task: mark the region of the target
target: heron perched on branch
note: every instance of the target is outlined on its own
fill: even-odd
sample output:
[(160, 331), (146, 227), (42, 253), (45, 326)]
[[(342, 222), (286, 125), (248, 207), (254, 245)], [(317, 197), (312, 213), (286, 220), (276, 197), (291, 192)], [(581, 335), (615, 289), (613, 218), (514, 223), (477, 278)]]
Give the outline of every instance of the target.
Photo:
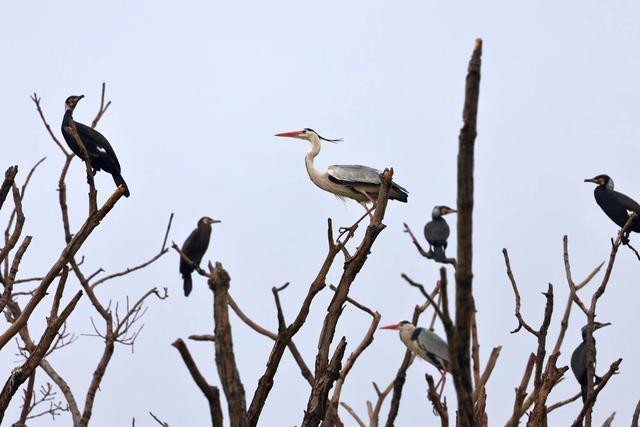
[(436, 386), (440, 385), (440, 389), (439, 394), (442, 394), (446, 379), (446, 375), (449, 370), (450, 359), (449, 354), (449, 350), (447, 342), (428, 329), (414, 326), (411, 322), (405, 320), (398, 323), (381, 327), (380, 329), (399, 330), (399, 335), (401, 340), (409, 350), (417, 356), (425, 360), (437, 368), (441, 376)]
[(191, 262), (186, 261), (181, 255), (180, 261), (179, 270), (183, 278), (184, 295), (188, 297), (192, 289), (192, 279), (191, 274), (200, 263), (209, 245), (212, 229), (210, 224), (219, 223), (222, 221), (212, 219), (208, 217), (202, 217), (197, 224), (197, 228), (191, 232), (183, 244), (181, 251)]
[(447, 240), (450, 233), (450, 229), (446, 221), (443, 216), (457, 211), (447, 206), (435, 206), (432, 211), (432, 220), (425, 225), (424, 230), (425, 237), (429, 244), (430, 249), (433, 253), (433, 259), (439, 262), (447, 261), (445, 251), (447, 247)]
[(129, 197), (130, 193), (127, 185), (121, 174), (121, 168), (117, 157), (113, 149), (107, 139), (100, 133), (94, 129), (81, 123), (74, 121), (72, 115), (77, 104), (85, 95), (78, 96), (69, 96), (65, 102), (65, 113), (63, 119), (61, 128), (64, 139), (69, 147), (75, 155), (84, 160), (84, 155), (80, 146), (73, 135), (68, 129), (74, 124), (78, 135), (87, 152), (91, 166), (94, 172), (102, 170), (112, 175), (114, 181), (117, 186), (124, 186), (125, 190), (124, 196)]
[[(586, 335), (587, 329), (587, 324), (581, 328), (582, 340), (583, 340), (574, 351), (571, 357), (571, 368), (577, 380), (581, 386), (582, 401), (585, 402), (587, 398), (587, 360), (586, 351), (587, 339)], [(594, 333), (598, 329), (610, 325), (610, 323), (605, 323), (593, 322), (593, 329)], [(601, 378), (597, 376), (594, 371), (595, 383), (599, 382)], [(594, 348), (594, 357), (595, 355), (595, 340), (592, 335), (592, 341)]]
[[(299, 131), (281, 133), (274, 135), (280, 137), (287, 137), (305, 140), (311, 142), (311, 148), (305, 157), (306, 168), (310, 178), (318, 187), (333, 194), (342, 199), (349, 198), (358, 201), (371, 216), (381, 186), (380, 171), (366, 166), (356, 165), (331, 165), (326, 172), (321, 172), (314, 167), (313, 162), (316, 156), (320, 153), (322, 141), (335, 143), (341, 141), (324, 138), (309, 127)], [(396, 183), (392, 182), (389, 199), (406, 203), (408, 199), (408, 191)], [(374, 206), (370, 209), (366, 206), (369, 202)]]
[[(583, 181), (598, 184), (594, 190), (594, 196), (597, 203), (609, 218), (621, 228), (625, 225), (629, 218), (629, 211), (634, 212), (640, 216), (640, 204), (626, 195), (614, 190), (614, 182), (608, 175), (602, 174), (590, 179), (586, 179)], [(640, 232), (640, 221), (635, 219), (629, 230), (636, 232)]]

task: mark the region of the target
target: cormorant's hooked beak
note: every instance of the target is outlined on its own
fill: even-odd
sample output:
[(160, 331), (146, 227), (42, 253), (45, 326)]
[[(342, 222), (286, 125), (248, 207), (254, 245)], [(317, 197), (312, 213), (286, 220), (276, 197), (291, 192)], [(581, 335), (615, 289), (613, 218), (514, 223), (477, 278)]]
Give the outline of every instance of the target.
[(287, 132), (275, 134), (274, 136), (279, 137), (287, 137), (301, 139), (300, 136), (302, 133), (302, 131), (293, 131), (291, 132)]
[(80, 95), (77, 97), (77, 101), (78, 101), (86, 96), (84, 96), (84, 95)]
[(611, 323), (609, 322), (606, 323), (594, 322), (594, 331), (603, 327), (611, 325)]
[(592, 179), (584, 179), (584, 182), (589, 182), (597, 184), (600, 184), (600, 182), (594, 178), (590, 178)]
[(221, 220), (217, 220), (209, 218), (208, 218), (204, 220), (205, 224), (210, 225), (210, 224), (221, 223)]
[(399, 325), (397, 324), (391, 324), (393, 325), (389, 325), (378, 328), (381, 329), (395, 330), (399, 329)]
[(457, 213), (457, 210), (449, 208), (447, 208), (443, 214)]

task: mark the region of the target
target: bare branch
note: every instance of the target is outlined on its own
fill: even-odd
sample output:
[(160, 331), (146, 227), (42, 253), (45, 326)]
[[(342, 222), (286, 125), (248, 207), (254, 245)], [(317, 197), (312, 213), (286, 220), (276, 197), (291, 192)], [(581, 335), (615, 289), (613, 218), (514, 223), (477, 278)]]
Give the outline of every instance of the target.
[[(472, 217), (474, 202), (474, 154), (480, 81), (482, 46), (482, 39), (476, 39), (474, 50), (470, 60), (466, 79), (465, 98), (463, 113), (463, 125), (459, 134), (457, 212), (457, 238), (456, 301), (455, 335), (448, 340), (452, 357), (451, 366), (458, 403), (458, 419), (461, 427), (471, 427), (474, 423), (474, 415), (469, 347), (471, 314), (474, 309), (472, 289)], [(443, 306), (447, 306), (444, 299)]]
[(50, 284), (60, 273), (66, 264), (68, 263), (95, 228), (123, 195), (124, 189), (117, 188), (112, 195), (96, 213), (88, 218), (80, 229), (62, 251), (58, 259), (51, 268), (35, 291), (32, 298), (27, 304), (19, 318), (0, 336), (0, 348), (4, 347), (9, 340), (25, 325), (35, 308), (44, 297)]
[(573, 396), (567, 399), (558, 402), (549, 406), (547, 410), (547, 414), (559, 408), (575, 401), (581, 397), (581, 392), (578, 392)]
[(212, 425), (215, 427), (222, 427), (223, 423), (223, 418), (218, 387), (210, 386), (200, 372), (187, 347), (183, 340), (177, 339), (172, 345), (178, 350), (187, 368), (193, 379), (209, 403), (210, 413), (212, 421)]
[[(261, 335), (266, 336), (275, 341), (277, 340), (278, 335), (262, 327), (249, 318), (239, 307), (229, 293), (228, 300), (228, 304), (240, 319), (252, 329)], [(313, 375), (304, 360), (293, 340), (290, 340), (287, 345), (292, 355), (299, 367), (302, 375), (312, 387), (314, 380)]]
[(639, 401), (634, 411), (631, 424), (631, 427), (638, 427), (639, 420), (640, 416), (640, 401)]
[(365, 423), (362, 420), (348, 404), (344, 402), (340, 402), (340, 404), (353, 418), (360, 427), (366, 427)]
[(163, 241), (162, 246), (159, 252), (154, 256), (148, 260), (140, 264), (133, 267), (128, 268), (123, 271), (106, 276), (97, 281), (91, 285), (91, 288), (94, 289), (100, 284), (117, 277), (121, 277), (136, 271), (143, 269), (156, 261), (168, 252), (168, 248), (166, 246), (167, 239), (169, 234), (174, 214), (171, 213), (167, 227), (165, 232)]
[(214, 295), (215, 345), (215, 358), (219, 376), (227, 401), (231, 426), (243, 427), (248, 425), (244, 387), (240, 379), (235, 359), (231, 329), (228, 314), (228, 292), (230, 284), (230, 277), (219, 262), (216, 262), (215, 267), (209, 266), (209, 286)]
[(442, 402), (440, 400), (440, 396), (438, 393), (432, 376), (428, 374), (424, 374), (428, 385), (428, 398), (432, 403), (435, 413), (437, 413), (440, 418), (442, 427), (449, 427), (449, 419), (446, 401)]
[[(331, 421), (337, 419), (337, 408), (340, 400), (342, 388), (347, 376), (358, 358), (374, 340), (374, 335), (381, 318), (380, 314), (361, 304), (349, 297), (346, 300), (359, 309), (372, 316), (372, 320), (370, 326), (362, 340), (355, 350), (350, 354), (341, 371), (339, 378), (336, 382), (334, 391), (328, 406), (327, 413), (323, 420), (331, 425)], [(338, 289), (333, 286), (329, 287), (335, 292)]]
[(622, 362), (622, 358), (612, 363), (608, 371), (602, 377), (597, 387), (595, 387), (592, 394), (588, 396), (586, 401), (584, 403), (583, 407), (578, 416), (572, 425), (572, 427), (577, 427), (582, 425), (582, 422), (586, 415), (591, 411), (599, 393), (603, 389), (614, 374), (618, 371), (620, 363)]
[(108, 108), (111, 104), (111, 101), (108, 101), (105, 105), (105, 99), (106, 83), (102, 82), (101, 95), (101, 100), (99, 109), (95, 117), (92, 122), (91, 127), (95, 129), (96, 125), (97, 127), (98, 122), (102, 117)]
[(326, 276), (337, 254), (340, 252), (341, 244), (335, 244), (333, 240), (332, 221), (328, 219), (327, 233), (329, 250), (327, 255), (316, 277), (309, 288), (309, 290), (293, 323), (281, 333), (279, 333), (270, 354), (265, 372), (260, 379), (248, 411), (249, 422), (252, 427), (256, 426), (260, 415), (273, 384), (273, 379), (277, 370), (285, 349), (292, 338), (299, 330), (305, 322), (310, 309), (310, 305), (317, 294), (326, 286), (325, 282)]
[(188, 338), (195, 341), (202, 341), (215, 342), (215, 337), (214, 335), (204, 334), (202, 335), (190, 335)]
[(30, 411), (31, 407), (31, 400), (33, 396), (33, 392), (36, 372), (34, 371), (29, 378), (28, 384), (24, 394), (23, 405), (19, 419), (17, 423), (16, 422), (16, 427), (26, 426), (26, 421)]
[(507, 427), (516, 427), (519, 425), (519, 421), (524, 412), (523, 405), (524, 400), (527, 394), (526, 390), (529, 383), (530, 379), (536, 359), (536, 355), (531, 352), (521, 382), (518, 388), (515, 389), (516, 396), (514, 404), (513, 416), (509, 419), (505, 425)]
[(70, 154), (61, 143), (54, 134), (50, 126), (45, 118), (43, 111), (41, 107), (40, 102), (41, 98), (39, 98), (35, 92), (31, 97), (32, 100), (35, 104), (39, 115), (47, 131), (55, 143), (60, 149), (67, 158)]
[(518, 326), (511, 333), (519, 332), (522, 327), (532, 334), (537, 337), (539, 333), (533, 329), (523, 318), (520, 311), (521, 305), (521, 300), (517, 285), (511, 268), (508, 252), (506, 248), (503, 248), (503, 254), (507, 271), (507, 275), (510, 280), (515, 297), (515, 315), (518, 321)]
[(493, 348), (484, 370), (478, 382), (474, 391), (473, 396), (474, 403), (478, 401), (481, 392), (484, 388), (494, 368), (501, 351), (502, 347), (498, 345), (498, 347)]
[(0, 393), (0, 422), (1, 422), (11, 399), (20, 386), (34, 371), (44, 356), (60, 328), (75, 307), (82, 294), (80, 290), (67, 305), (60, 315), (55, 319), (51, 319), (44, 333), (35, 349), (27, 358), (23, 365), (13, 370)]

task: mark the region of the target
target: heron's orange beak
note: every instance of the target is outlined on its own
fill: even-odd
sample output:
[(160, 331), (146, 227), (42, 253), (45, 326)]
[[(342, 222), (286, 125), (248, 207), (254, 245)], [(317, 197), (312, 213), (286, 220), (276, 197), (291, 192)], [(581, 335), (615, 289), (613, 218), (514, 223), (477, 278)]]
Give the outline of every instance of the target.
[(275, 134), (274, 136), (279, 137), (285, 137), (298, 138), (302, 132), (303, 131), (293, 131), (291, 132), (287, 132)]
[(397, 324), (391, 324), (393, 325), (389, 325), (378, 328), (380, 329), (384, 329), (395, 330), (399, 329), (399, 325)]

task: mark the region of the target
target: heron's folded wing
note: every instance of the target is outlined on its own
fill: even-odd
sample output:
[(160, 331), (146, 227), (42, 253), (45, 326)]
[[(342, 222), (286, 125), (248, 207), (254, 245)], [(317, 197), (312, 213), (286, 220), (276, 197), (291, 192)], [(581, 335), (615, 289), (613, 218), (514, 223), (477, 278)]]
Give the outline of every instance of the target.
[(435, 333), (430, 331), (431, 330), (421, 328), (421, 330), (417, 338), (418, 345), (426, 351), (433, 354), (439, 358), (449, 362), (449, 349), (447, 343)]
[(328, 169), (328, 173), (329, 179), (335, 182), (346, 185), (351, 184), (367, 184), (380, 185), (380, 171), (366, 166), (358, 165), (331, 165)]
[(627, 210), (635, 212), (638, 215), (640, 215), (640, 204), (624, 194), (616, 191), (611, 191), (612, 198), (626, 208)]

